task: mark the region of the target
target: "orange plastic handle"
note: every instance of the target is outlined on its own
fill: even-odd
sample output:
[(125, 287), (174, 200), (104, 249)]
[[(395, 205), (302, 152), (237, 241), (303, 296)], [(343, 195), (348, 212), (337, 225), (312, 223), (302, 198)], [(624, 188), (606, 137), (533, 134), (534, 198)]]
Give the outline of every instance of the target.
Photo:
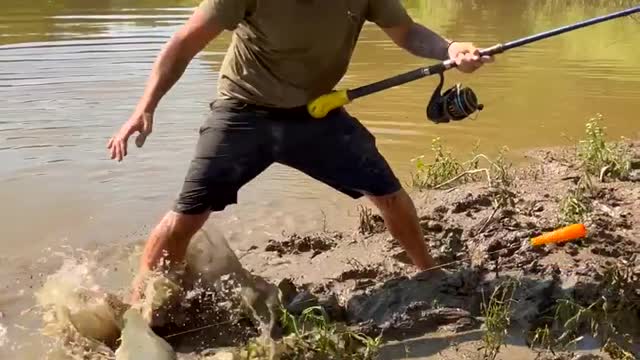
[(531, 246), (538, 246), (553, 243), (560, 243), (573, 240), (580, 238), (585, 237), (587, 233), (587, 230), (584, 224), (573, 224), (541, 235), (531, 239)]

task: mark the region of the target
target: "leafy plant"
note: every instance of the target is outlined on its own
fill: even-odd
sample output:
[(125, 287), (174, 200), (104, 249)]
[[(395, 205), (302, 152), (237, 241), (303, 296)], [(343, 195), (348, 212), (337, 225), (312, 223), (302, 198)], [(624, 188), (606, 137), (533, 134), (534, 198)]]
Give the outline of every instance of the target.
[(564, 197), (560, 200), (559, 209), (559, 221), (560, 225), (565, 225), (584, 222), (589, 213), (592, 211), (592, 203), (590, 195), (591, 187), (589, 177), (582, 177), (574, 188), (570, 189)]
[(552, 340), (547, 345), (551, 348), (567, 348), (578, 341), (586, 332), (599, 340), (603, 351), (609, 354), (612, 359), (621, 360), (635, 359), (631, 351), (633, 342), (632, 337), (621, 329), (637, 329), (638, 322), (637, 315), (640, 310), (640, 299), (636, 290), (640, 284), (632, 269), (628, 267), (615, 265), (605, 268), (602, 280), (595, 290), (599, 297), (587, 305), (579, 304), (575, 300), (568, 298), (557, 300), (553, 310), (553, 320), (556, 326), (553, 334), (544, 334), (543, 329), (537, 339), (541, 344), (544, 337)]
[[(425, 157), (421, 156), (412, 160), (415, 164), (415, 171), (412, 175), (411, 183), (412, 187), (420, 190), (427, 189), (441, 189), (447, 187), (452, 187), (470, 181), (477, 181), (481, 178), (478, 176), (484, 174), (491, 187), (498, 189), (504, 189), (510, 186), (514, 180), (514, 175), (511, 170), (512, 164), (506, 161), (505, 155), (508, 151), (508, 147), (503, 147), (500, 151), (496, 159), (492, 160), (487, 156), (478, 152), (478, 145), (477, 142), (471, 154), (473, 158), (464, 162), (460, 162), (457, 158), (453, 156), (450, 150), (444, 148), (439, 137), (433, 140), (431, 149), (434, 153), (434, 160), (430, 163), (424, 161)], [(486, 161), (489, 164), (485, 167), (480, 167), (480, 160)]]
[(280, 322), (286, 336), (274, 343), (268, 344), (261, 340), (255, 339), (240, 349), (235, 358), (246, 360), (265, 360), (269, 359), (290, 360), (307, 359), (311, 360), (332, 359), (359, 360), (372, 360), (377, 355), (382, 342), (382, 337), (373, 338), (351, 330), (344, 325), (330, 322), (327, 315), (322, 307), (316, 306), (305, 309), (298, 318), (285, 309), (281, 310)]
[(414, 159), (416, 171), (412, 176), (412, 187), (419, 189), (431, 189), (453, 178), (464, 170), (460, 162), (452, 155), (450, 150), (444, 148), (439, 137), (432, 141), (431, 149), (434, 154), (434, 159), (432, 163), (428, 163), (424, 161), (424, 155)]
[(534, 332), (533, 337), (531, 340), (531, 349), (535, 346), (540, 346), (546, 349), (552, 349), (554, 346), (555, 340), (551, 331), (548, 325), (544, 325), (546, 326), (536, 328)]
[(511, 279), (503, 282), (495, 288), (487, 304), (482, 303), (482, 312), (485, 319), (485, 324), (486, 330), (483, 336), (483, 358), (493, 360), (496, 358), (505, 341), (511, 321), (511, 304), (513, 300), (513, 294), (517, 286), (517, 280)]
[(597, 176), (602, 180), (607, 174), (614, 179), (623, 180), (627, 178), (630, 172), (631, 166), (630, 150), (621, 142), (607, 142), (606, 137), (605, 128), (601, 124), (603, 117), (600, 113), (595, 116), (587, 121), (585, 130), (586, 138), (579, 141), (577, 152), (583, 171), (592, 176)]

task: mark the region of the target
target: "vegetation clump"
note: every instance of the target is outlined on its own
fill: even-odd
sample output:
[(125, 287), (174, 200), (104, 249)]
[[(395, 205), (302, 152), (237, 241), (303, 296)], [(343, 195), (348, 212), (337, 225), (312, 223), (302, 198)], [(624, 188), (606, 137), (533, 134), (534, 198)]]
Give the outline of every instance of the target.
[[(506, 160), (507, 147), (502, 148), (495, 159), (491, 159), (485, 154), (477, 153), (478, 145), (473, 149), (470, 160), (462, 162), (455, 157), (449, 149), (445, 149), (440, 138), (433, 139), (431, 150), (434, 154), (434, 160), (430, 163), (425, 161), (424, 155), (414, 159), (415, 165), (415, 170), (412, 175), (411, 186), (417, 190), (450, 188), (467, 182), (480, 180), (483, 173), (490, 186), (496, 189), (508, 188), (515, 179), (511, 170), (513, 164)], [(480, 166), (481, 159), (488, 164), (484, 167)]]
[(359, 222), (358, 229), (359, 233), (364, 235), (373, 234), (381, 232), (385, 230), (385, 222), (383, 218), (378, 214), (374, 214), (370, 208), (365, 207), (361, 205), (359, 208)]
[(637, 316), (640, 311), (640, 299), (636, 290), (640, 284), (631, 268), (616, 265), (605, 268), (601, 280), (594, 290), (598, 295), (594, 301), (580, 301), (573, 297), (558, 298), (550, 309), (551, 316), (549, 322), (535, 329), (531, 347), (541, 347), (553, 351), (566, 350), (570, 349), (587, 334), (597, 339), (601, 345), (601, 350), (606, 353), (614, 360), (628, 360), (635, 359), (632, 349), (633, 343), (631, 334), (625, 333), (625, 329), (637, 328), (640, 321)]
[(324, 360), (333, 359), (356, 360), (375, 360), (382, 342), (382, 337), (373, 338), (350, 329), (342, 323), (333, 323), (329, 321), (329, 317), (321, 306), (315, 306), (305, 309), (298, 318), (285, 309), (281, 309), (280, 323), (286, 336), (277, 341), (261, 339), (254, 339), (238, 350), (232, 353), (225, 352), (217, 354), (218, 359), (251, 360), (270, 360), (274, 359), (281, 360)]
[(424, 155), (414, 159), (416, 172), (412, 175), (411, 183), (412, 187), (420, 190), (427, 189), (433, 189), (446, 182), (452, 179), (464, 171), (463, 165), (453, 156), (450, 150), (444, 148), (439, 137), (432, 141), (431, 149), (434, 154), (434, 159), (432, 163), (424, 162)]
[(592, 201), (590, 195), (592, 188), (588, 178), (582, 176), (576, 186), (568, 191), (564, 197), (560, 199), (558, 219), (561, 226), (578, 223), (582, 223), (586, 220), (588, 215), (592, 212)]
[(494, 290), (488, 302), (482, 304), (482, 313), (485, 319), (485, 332), (482, 338), (483, 344), (483, 359), (492, 360), (496, 358), (505, 342), (511, 322), (511, 306), (514, 300), (513, 295), (518, 283), (515, 279), (509, 279), (498, 285)]
[(585, 139), (579, 141), (577, 149), (577, 154), (581, 168), (587, 175), (599, 177), (602, 182), (606, 176), (618, 180), (626, 180), (630, 174), (631, 166), (631, 158), (629, 148), (622, 141), (618, 142), (607, 142), (605, 130), (606, 128), (601, 125), (603, 118), (602, 114), (598, 114), (587, 122), (585, 131), (586, 135)]
[(592, 204), (592, 197), (595, 187), (592, 181), (594, 177), (603, 182), (607, 176), (613, 179), (623, 181), (628, 179), (631, 170), (632, 158), (630, 149), (622, 142), (607, 142), (605, 129), (602, 125), (603, 117), (599, 114), (585, 122), (585, 138), (580, 140), (577, 145), (576, 155), (580, 172), (578, 181), (575, 187), (569, 189), (565, 196), (559, 200), (559, 221), (560, 225), (584, 222), (593, 209)]

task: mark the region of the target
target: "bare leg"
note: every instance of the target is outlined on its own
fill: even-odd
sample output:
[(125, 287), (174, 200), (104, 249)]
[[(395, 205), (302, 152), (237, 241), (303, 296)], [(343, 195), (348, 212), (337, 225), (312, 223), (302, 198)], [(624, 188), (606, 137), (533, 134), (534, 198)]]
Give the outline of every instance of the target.
[(373, 196), (367, 196), (379, 210), (391, 235), (400, 242), (409, 257), (419, 270), (425, 270), (436, 265), (427, 248), (417, 214), (417, 212), (412, 200), (403, 188), (402, 190), (390, 195), (377, 197)]
[(138, 273), (134, 282), (129, 302), (138, 302), (140, 295), (140, 286), (145, 275), (149, 272), (168, 265), (179, 264), (184, 260), (189, 243), (191, 239), (207, 220), (209, 216), (209, 212), (195, 215), (185, 215), (170, 211), (162, 219), (156, 226), (151, 233), (145, 245), (141, 259)]

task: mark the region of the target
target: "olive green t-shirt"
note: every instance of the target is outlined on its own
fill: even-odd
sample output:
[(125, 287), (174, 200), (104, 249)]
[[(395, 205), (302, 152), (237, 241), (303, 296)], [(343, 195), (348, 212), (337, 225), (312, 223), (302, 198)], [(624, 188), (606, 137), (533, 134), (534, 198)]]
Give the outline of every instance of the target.
[(203, 0), (200, 6), (211, 19), (233, 33), (230, 45), (221, 65), (217, 96), (237, 98), (253, 104), (286, 108), (306, 105), (308, 101), (332, 90), (346, 72), (358, 37), (365, 21), (370, 21), (381, 27), (392, 27), (412, 21), (399, 0)]

